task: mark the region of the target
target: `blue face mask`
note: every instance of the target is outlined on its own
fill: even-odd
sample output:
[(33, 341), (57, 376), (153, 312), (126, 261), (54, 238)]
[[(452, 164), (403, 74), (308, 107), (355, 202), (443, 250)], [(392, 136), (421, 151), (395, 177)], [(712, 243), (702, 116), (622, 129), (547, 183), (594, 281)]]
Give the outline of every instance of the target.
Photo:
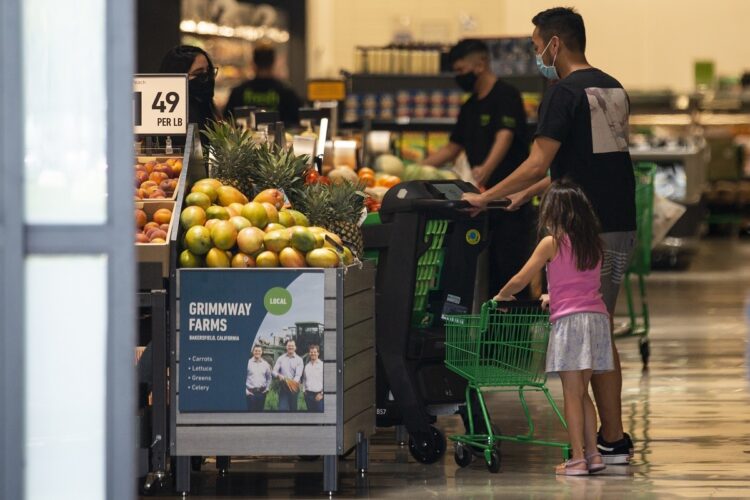
[(552, 80), (558, 80), (560, 79), (556, 69), (554, 65), (556, 60), (556, 54), (554, 57), (551, 66), (545, 65), (543, 61), (543, 56), (549, 47), (552, 41), (551, 38), (547, 45), (541, 54), (536, 54), (536, 64), (539, 71), (545, 78)]

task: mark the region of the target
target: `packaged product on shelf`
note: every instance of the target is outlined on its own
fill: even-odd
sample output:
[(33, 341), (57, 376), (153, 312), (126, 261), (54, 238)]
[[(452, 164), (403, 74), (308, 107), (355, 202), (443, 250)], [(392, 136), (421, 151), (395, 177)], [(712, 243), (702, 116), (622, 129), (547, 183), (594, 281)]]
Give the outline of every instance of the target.
[(432, 132), (428, 134), (427, 143), (427, 155), (430, 155), (436, 152), (444, 146), (448, 144), (450, 135), (445, 132)]
[(374, 110), (377, 108), (378, 102), (377, 96), (374, 94), (365, 94), (362, 100), (362, 107), (366, 110)]
[(389, 121), (389, 120), (393, 120), (395, 117), (394, 110), (391, 108), (381, 108), (378, 116), (380, 120)]
[(402, 134), (399, 144), (399, 156), (404, 160), (414, 162), (420, 162), (425, 156), (427, 145), (425, 134), (421, 132), (407, 132)]
[(434, 106), (441, 106), (445, 101), (447, 97), (443, 91), (438, 90), (434, 90), (430, 95), (430, 104)]
[(429, 113), (431, 118), (441, 118), (445, 117), (446, 111), (445, 113), (445, 108), (441, 105), (432, 105), (430, 108), (430, 113)]
[(424, 106), (428, 104), (429, 100), (429, 98), (427, 92), (423, 91), (419, 90), (421, 91), (416, 91), (413, 96), (413, 101), (415, 105), (420, 106)]
[(411, 108), (407, 107), (398, 107), (396, 113), (397, 116), (401, 118), (408, 117), (412, 116), (411, 115)]
[(414, 115), (413, 113), (414, 118), (420, 118), (418, 119), (424, 118), (427, 116), (428, 112), (427, 107), (424, 105), (416, 105), (414, 109)]
[(412, 98), (410, 92), (403, 90), (396, 93), (396, 101), (399, 107), (407, 107), (411, 104)]
[(449, 91), (447, 98), (448, 102), (451, 106), (460, 106), (463, 101), (463, 93), (460, 91)]

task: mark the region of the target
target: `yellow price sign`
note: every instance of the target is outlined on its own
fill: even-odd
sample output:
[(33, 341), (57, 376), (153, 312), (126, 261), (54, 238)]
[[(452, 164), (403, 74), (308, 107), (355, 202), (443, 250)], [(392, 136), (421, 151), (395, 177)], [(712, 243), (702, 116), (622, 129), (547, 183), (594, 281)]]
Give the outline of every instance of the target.
[(340, 80), (327, 80), (323, 81), (309, 81), (307, 87), (308, 100), (313, 101), (341, 101), (345, 99), (346, 95), (346, 91), (344, 82)]

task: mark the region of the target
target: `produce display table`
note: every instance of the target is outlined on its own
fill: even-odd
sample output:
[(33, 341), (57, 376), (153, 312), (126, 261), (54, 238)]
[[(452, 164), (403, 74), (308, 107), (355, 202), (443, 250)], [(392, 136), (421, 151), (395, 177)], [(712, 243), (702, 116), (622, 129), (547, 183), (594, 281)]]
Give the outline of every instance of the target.
[[(375, 269), (371, 262), (362, 265), (328, 269), (179, 269), (176, 275), (176, 292), (171, 309), (172, 315), (171, 369), (172, 377), (170, 451), (176, 459), (176, 490), (183, 493), (190, 492), (190, 456), (324, 456), (324, 491), (331, 493), (338, 489), (338, 456), (357, 448), (357, 469), (367, 470), (367, 442), (375, 427), (375, 349), (374, 345)], [(296, 355), (306, 371), (310, 365), (309, 345), (318, 345), (323, 367), (323, 408), (307, 408), (304, 390), (309, 384), (307, 376), (298, 378), (299, 392), (295, 394), (297, 410), (279, 409), (283, 401), (289, 402), (289, 386), (279, 379), (275, 369), (282, 357), (288, 356), (286, 343), (290, 340), (296, 341)], [(274, 372), (262, 409), (251, 408), (246, 390), (246, 378), (255, 345), (263, 347), (263, 359)]]

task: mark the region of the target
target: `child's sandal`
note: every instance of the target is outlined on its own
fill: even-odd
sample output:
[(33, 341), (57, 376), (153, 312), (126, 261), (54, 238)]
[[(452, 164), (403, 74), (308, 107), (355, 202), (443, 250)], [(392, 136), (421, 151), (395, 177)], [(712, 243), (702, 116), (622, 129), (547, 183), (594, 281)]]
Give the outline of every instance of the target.
[(557, 475), (576, 476), (589, 475), (589, 468), (581, 469), (573, 468), (582, 464), (586, 465), (588, 467), (587, 461), (584, 459), (570, 459), (556, 467), (555, 471)]
[(592, 474), (598, 472), (605, 470), (607, 466), (603, 463), (592, 464), (592, 460), (597, 457), (601, 459), (602, 457), (601, 453), (596, 452), (586, 456), (586, 460), (588, 468), (588, 472)]

